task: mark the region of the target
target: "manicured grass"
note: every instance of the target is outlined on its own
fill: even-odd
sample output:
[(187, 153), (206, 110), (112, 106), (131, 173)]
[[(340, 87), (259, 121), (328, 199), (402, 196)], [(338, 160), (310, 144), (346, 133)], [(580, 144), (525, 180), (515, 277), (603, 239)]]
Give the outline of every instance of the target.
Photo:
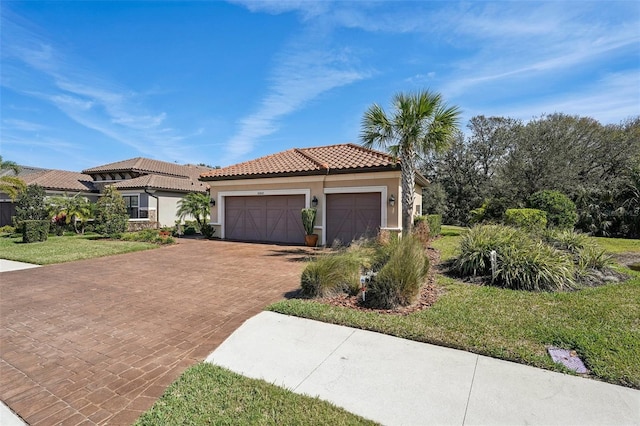
[(594, 237), (597, 243), (606, 250), (611, 253), (640, 252), (640, 240), (638, 239), (607, 238), (599, 237)]
[(442, 225), (441, 237), (432, 242), (430, 245), (440, 251), (441, 260), (447, 260), (456, 256), (461, 234), (469, 228), (458, 227), (456, 226)]
[[(546, 346), (553, 345), (576, 350), (596, 378), (613, 383), (640, 389), (640, 273), (623, 268), (633, 278), (625, 282), (572, 292), (550, 293), (516, 291), (463, 283), (444, 276), (438, 276), (438, 284), (444, 293), (431, 308), (404, 316), (379, 314), (326, 305), (309, 300), (286, 300), (271, 305), (268, 309), (277, 312), (375, 331), (404, 338), (451, 347), (558, 371), (567, 371), (551, 361), (546, 351)], [(450, 230), (433, 245), (443, 251), (442, 259), (452, 257), (460, 231)], [(607, 242), (617, 248), (624, 246), (620, 251), (628, 251), (629, 240)]]
[(315, 425), (319, 424), (336, 425), (374, 425), (375, 423), (352, 414), (325, 401), (297, 394), (264, 381), (247, 378), (220, 367), (205, 363), (201, 363), (185, 371), (179, 379), (170, 386), (152, 408), (142, 415), (135, 424), (139, 426), (154, 425), (241, 425)]
[(156, 244), (139, 242), (119, 241), (104, 239), (96, 239), (96, 236), (82, 235), (75, 236), (49, 236), (46, 242), (24, 244), (21, 237), (13, 238), (6, 236), (0, 238), (0, 258), (29, 263), (42, 265), (66, 262), (71, 261), (105, 256), (157, 248)]

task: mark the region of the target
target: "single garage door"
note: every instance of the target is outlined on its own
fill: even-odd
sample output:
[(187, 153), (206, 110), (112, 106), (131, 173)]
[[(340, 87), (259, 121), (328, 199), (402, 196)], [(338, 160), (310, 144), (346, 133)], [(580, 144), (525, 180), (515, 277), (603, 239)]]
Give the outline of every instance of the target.
[(330, 245), (338, 238), (343, 244), (347, 244), (353, 240), (365, 236), (373, 236), (377, 234), (379, 230), (381, 222), (381, 193), (342, 193), (338, 194), (327, 194), (326, 198), (327, 226), (327, 244)]
[(251, 196), (225, 197), (225, 238), (249, 241), (272, 242), (298, 244), (304, 242), (304, 230), (301, 219), (301, 209), (305, 207), (305, 195), (277, 195), (275, 196)]

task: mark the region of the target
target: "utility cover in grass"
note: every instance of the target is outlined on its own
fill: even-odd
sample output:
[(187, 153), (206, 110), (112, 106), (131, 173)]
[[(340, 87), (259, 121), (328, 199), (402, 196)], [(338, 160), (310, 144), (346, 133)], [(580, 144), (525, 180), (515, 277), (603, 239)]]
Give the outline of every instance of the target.
[(549, 347), (548, 351), (554, 362), (559, 363), (563, 365), (569, 369), (576, 372), (580, 374), (585, 374), (589, 372), (585, 366), (582, 361), (577, 355), (575, 351), (553, 347)]

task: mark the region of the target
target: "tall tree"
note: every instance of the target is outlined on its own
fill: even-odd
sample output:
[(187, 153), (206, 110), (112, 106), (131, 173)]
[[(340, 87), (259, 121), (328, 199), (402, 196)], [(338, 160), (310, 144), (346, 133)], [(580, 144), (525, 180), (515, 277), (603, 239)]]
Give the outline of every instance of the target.
[(210, 213), (210, 207), (209, 205), (210, 199), (208, 195), (204, 193), (197, 193), (193, 192), (188, 194), (178, 202), (178, 208), (177, 212), (178, 216), (181, 220), (189, 216), (193, 217), (196, 221), (201, 231), (206, 223)]
[[(8, 195), (11, 199), (15, 201), (19, 193), (26, 188), (24, 181), (16, 176), (3, 174), (0, 178), (0, 191)], [(12, 171), (16, 175), (20, 172), (20, 168), (17, 163), (10, 161), (4, 161), (0, 155), (0, 172), (5, 171), (3, 170)]]
[(413, 221), (412, 214), (415, 197), (414, 191), (418, 160), (432, 152), (438, 152), (443, 150), (449, 145), (451, 137), (458, 125), (460, 113), (458, 107), (446, 105), (440, 94), (427, 91), (423, 91), (412, 94), (398, 93), (392, 100), (392, 110), (389, 115), (377, 104), (372, 105), (365, 113), (362, 122), (361, 141), (365, 147), (380, 147), (385, 149), (401, 161), (402, 183), (402, 224), (403, 232), (411, 233)]

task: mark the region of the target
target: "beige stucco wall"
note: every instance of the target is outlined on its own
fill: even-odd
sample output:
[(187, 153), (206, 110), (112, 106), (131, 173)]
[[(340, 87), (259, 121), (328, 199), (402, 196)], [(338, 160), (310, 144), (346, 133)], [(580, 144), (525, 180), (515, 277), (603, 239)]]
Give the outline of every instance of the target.
[[(273, 195), (300, 194), (305, 196), (306, 207), (311, 207), (311, 201), (315, 195), (318, 200), (316, 226), (316, 231), (320, 236), (320, 243), (324, 245), (325, 237), (324, 220), (326, 201), (326, 195), (332, 193), (357, 192), (380, 192), (382, 196), (381, 209), (381, 227), (395, 231), (399, 231), (401, 227), (401, 190), (400, 171), (391, 171), (338, 175), (306, 176), (216, 181), (207, 182), (211, 188), (211, 196), (216, 204), (211, 210), (211, 223), (216, 229), (216, 236), (224, 237), (224, 201), (227, 196)], [(416, 200), (414, 205), (422, 205), (421, 187), (416, 186)], [(388, 201), (392, 193), (396, 201), (394, 206), (390, 206)]]

